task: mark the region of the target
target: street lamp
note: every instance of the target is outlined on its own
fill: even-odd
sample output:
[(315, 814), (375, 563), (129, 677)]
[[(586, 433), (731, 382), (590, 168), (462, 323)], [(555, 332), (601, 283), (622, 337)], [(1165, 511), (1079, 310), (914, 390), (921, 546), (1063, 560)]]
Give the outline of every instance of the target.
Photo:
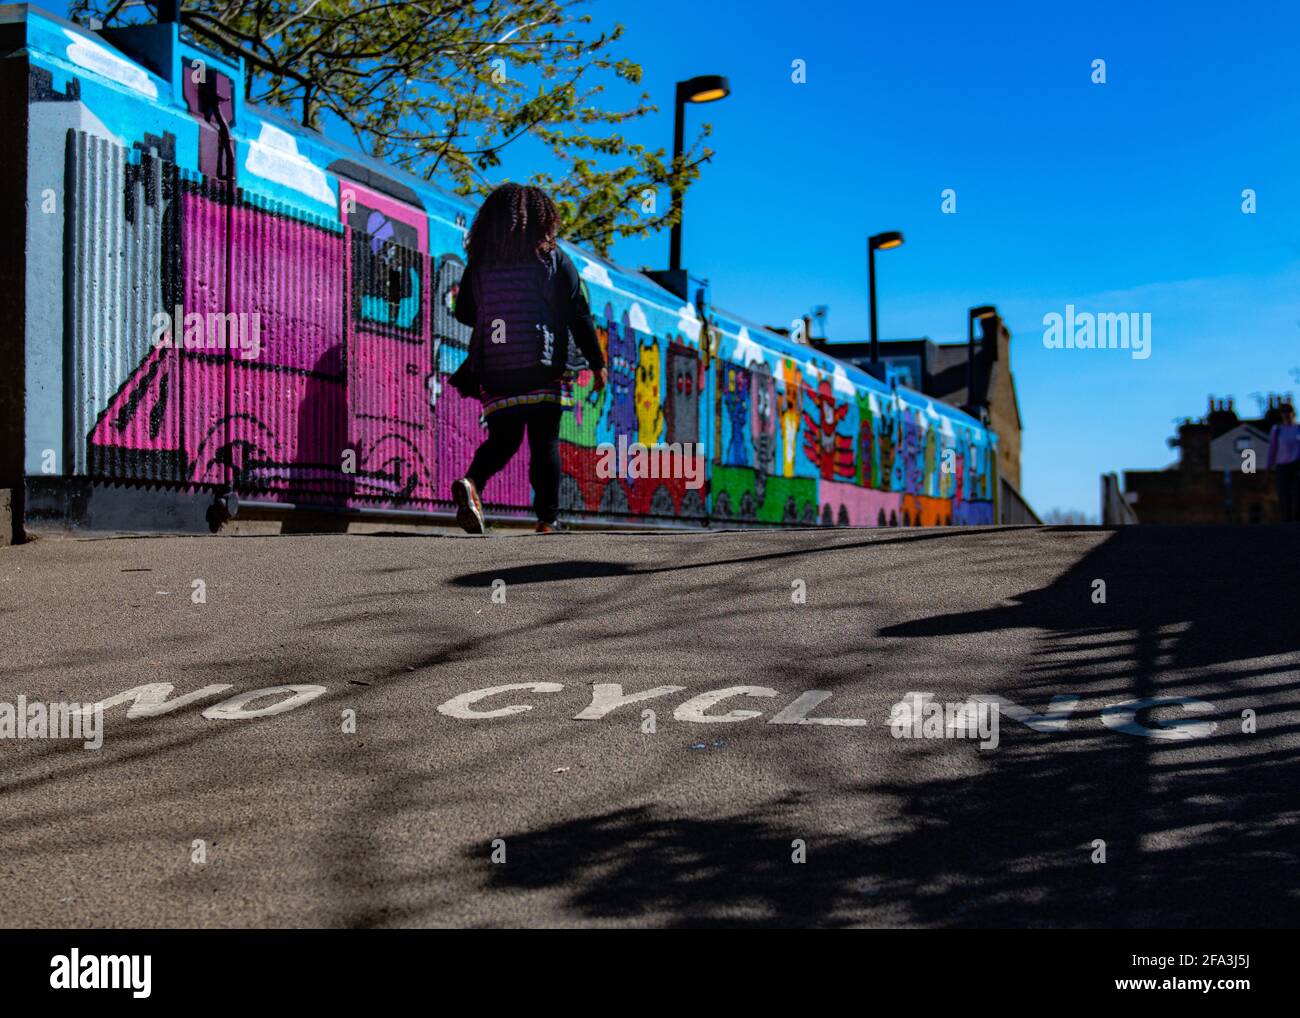
[(968, 311), (968, 355), (967, 378), (967, 406), (973, 415), (975, 408), (974, 388), (975, 384), (975, 356), (974, 323), (977, 319), (987, 319), (997, 316), (997, 308), (992, 305), (972, 306)]
[[(686, 103), (707, 103), (723, 99), (730, 94), (730, 86), (727, 78), (715, 75), (702, 75), (676, 84), (674, 132), (674, 168), (682, 155), (684, 127), (684, 107)], [(676, 271), (681, 269), (681, 216), (683, 193), (674, 176), (674, 183), (672, 189), (672, 208), (675, 214), (675, 221), (671, 228), (670, 239), (670, 269)]]
[(876, 302), (875, 263), (874, 259), (876, 250), (886, 250), (902, 246), (904, 239), (902, 233), (897, 231), (888, 231), (868, 237), (869, 281), (870, 345), (871, 373), (876, 377), (880, 377), (878, 373), (878, 336)]

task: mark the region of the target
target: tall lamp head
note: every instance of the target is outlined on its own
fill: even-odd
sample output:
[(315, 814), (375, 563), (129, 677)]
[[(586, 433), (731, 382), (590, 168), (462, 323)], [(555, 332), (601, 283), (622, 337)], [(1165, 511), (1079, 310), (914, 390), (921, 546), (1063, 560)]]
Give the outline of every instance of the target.
[(727, 97), (731, 91), (728, 78), (717, 75), (702, 75), (677, 84), (677, 97), (679, 102), (704, 103), (716, 101)]

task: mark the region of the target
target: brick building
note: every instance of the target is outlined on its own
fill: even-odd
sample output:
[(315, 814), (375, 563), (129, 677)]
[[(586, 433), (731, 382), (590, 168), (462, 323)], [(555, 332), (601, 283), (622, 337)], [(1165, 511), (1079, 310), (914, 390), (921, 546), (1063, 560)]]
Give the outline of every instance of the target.
[(1141, 523), (1278, 523), (1280, 516), (1273, 472), (1266, 470), (1267, 443), (1271, 428), (1279, 419), (1278, 406), (1291, 401), (1291, 394), (1268, 394), (1264, 415), (1253, 420), (1238, 417), (1232, 398), (1218, 399), (1210, 397), (1204, 418), (1183, 420), (1169, 445), (1179, 450), (1179, 461), (1162, 470), (1132, 470), (1124, 472), (1124, 496)]

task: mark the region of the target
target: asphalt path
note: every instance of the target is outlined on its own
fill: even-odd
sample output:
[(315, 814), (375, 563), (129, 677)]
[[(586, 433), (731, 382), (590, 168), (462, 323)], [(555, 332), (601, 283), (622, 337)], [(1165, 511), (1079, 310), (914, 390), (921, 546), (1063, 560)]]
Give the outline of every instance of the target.
[[(138, 691), (106, 708), (99, 750), (72, 739), (0, 739), (0, 923), (6, 926), (707, 926), (1134, 927), (1295, 926), (1300, 919), (1300, 596), (1300, 528), (1039, 528), (676, 533), (65, 538), (0, 549), (1, 701), (87, 704)], [(997, 725), (995, 746), (950, 724), (957, 716)], [(926, 728), (927, 703), (967, 712)]]

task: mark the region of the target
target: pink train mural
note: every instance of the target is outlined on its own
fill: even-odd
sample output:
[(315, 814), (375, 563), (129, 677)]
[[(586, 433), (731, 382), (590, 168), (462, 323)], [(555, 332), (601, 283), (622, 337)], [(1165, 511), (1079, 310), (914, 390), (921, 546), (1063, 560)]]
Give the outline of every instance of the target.
[[(479, 405), (445, 386), (438, 355), (448, 336), (436, 335), (433, 322), (455, 325), (449, 314), (433, 316), (434, 287), (449, 312), (462, 264), (453, 254), (442, 257), (439, 274), (427, 252), (427, 221), (406, 206), (354, 182), (348, 184), (343, 217), (337, 226), (289, 218), (208, 185), (182, 184), (177, 224), (180, 241), (179, 317), (108, 404), (88, 437), (91, 461), (130, 474), (132, 462), (158, 458), (180, 464), (178, 480), (234, 490), (245, 496), (329, 506), (434, 507), (445, 502), (448, 485), (463, 472), (481, 435)], [(527, 450), (494, 485), (494, 502), (523, 508), (528, 502)], [(227, 325), (219, 345), (210, 324), (215, 320)]]

